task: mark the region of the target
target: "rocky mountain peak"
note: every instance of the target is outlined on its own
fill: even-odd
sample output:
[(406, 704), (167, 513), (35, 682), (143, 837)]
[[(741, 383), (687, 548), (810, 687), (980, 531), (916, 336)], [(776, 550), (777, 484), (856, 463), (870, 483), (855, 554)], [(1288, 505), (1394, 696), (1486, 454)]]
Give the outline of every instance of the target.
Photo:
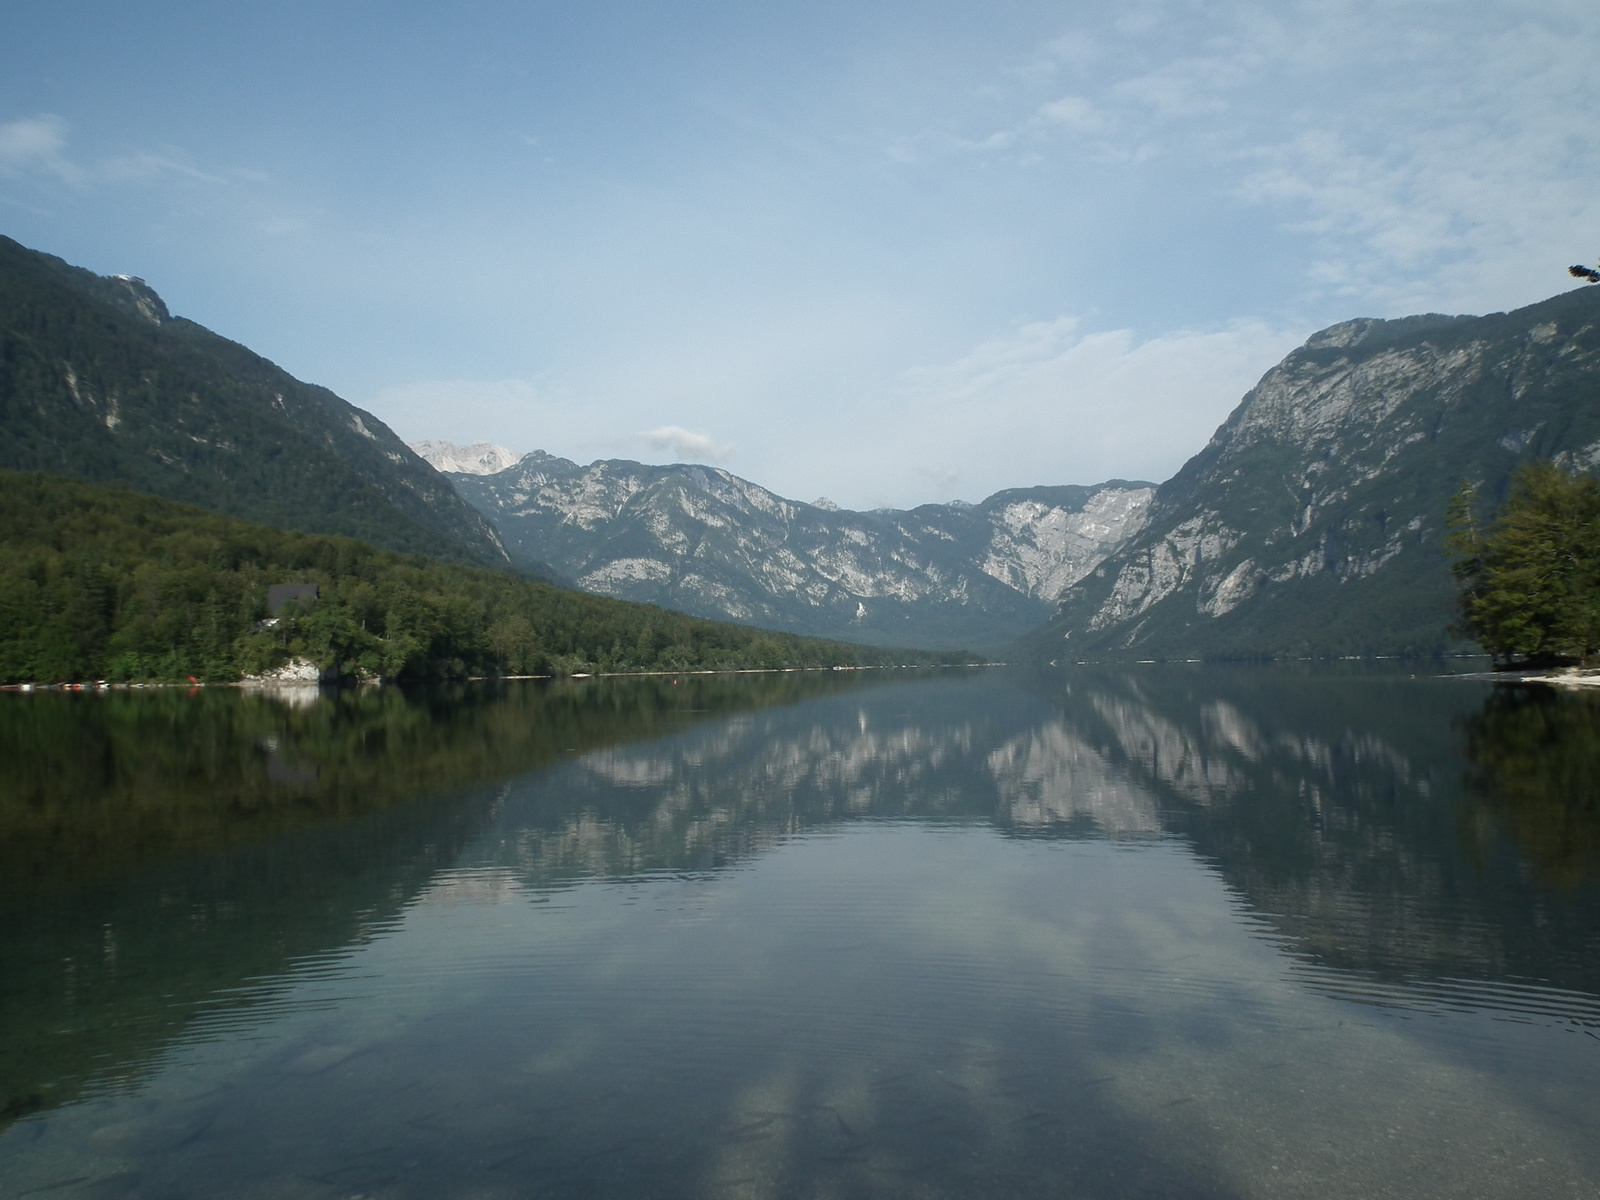
[(1482, 495), (1499, 497), (1516, 465), (1534, 456), (1586, 463), (1600, 432), (1600, 293), (1581, 289), (1514, 312), (1467, 318), (1431, 314), (1390, 321), (1354, 320), (1323, 330), (1262, 377), (1204, 448), (1158, 491), (1144, 529), (1065, 594), (1058, 617), (1030, 641), (1044, 657), (1437, 652), (1449, 647), (1454, 593), (1443, 545), (1445, 509), (1464, 477), (1479, 482)]
[(109, 277), (110, 281), (126, 293), (125, 305), (130, 307), (144, 319), (158, 327), (173, 319), (164, 301), (143, 279), (130, 275), (122, 274)]
[(487, 442), (480, 442), (465, 446), (458, 446), (448, 441), (436, 440), (425, 440), (409, 444), (409, 448), (438, 471), (478, 475), (489, 475), (506, 469), (519, 461), (519, 455), (507, 448)]
[(1140, 528), (1155, 492), (1153, 485), (1115, 481), (1096, 487), (1014, 489), (982, 502), (923, 505), (910, 511), (849, 512), (826, 500), (811, 504), (788, 500), (720, 468), (695, 464), (647, 465), (627, 460), (602, 460), (584, 466), (536, 450), (498, 474), (450, 474), (463, 496), (496, 524), (512, 555), (541, 562), (593, 592), (781, 629), (883, 644), (978, 648), (995, 647), (1045, 620), (1058, 596)]

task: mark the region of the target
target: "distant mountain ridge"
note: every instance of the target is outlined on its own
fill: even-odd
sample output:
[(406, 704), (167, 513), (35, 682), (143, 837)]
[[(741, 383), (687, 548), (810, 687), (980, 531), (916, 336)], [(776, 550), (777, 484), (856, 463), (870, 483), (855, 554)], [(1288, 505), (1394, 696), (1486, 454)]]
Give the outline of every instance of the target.
[(38, 471), (127, 488), (288, 530), (348, 535), (387, 549), (524, 568), (599, 593), (720, 619), (852, 642), (992, 650), (1005, 646), (1039, 660), (1430, 653), (1453, 647), (1454, 594), (1443, 544), (1443, 512), (1464, 479), (1497, 504), (1518, 464), (1540, 457), (1586, 468), (1600, 467), (1600, 288), (1584, 287), (1507, 314), (1349, 320), (1318, 333), (1264, 376), (1202, 450), (1169, 481), (1007, 489), (983, 501), (861, 513), (786, 499), (716, 467), (607, 460), (584, 466), (537, 451), (521, 457), (495, 444), (403, 443), (380, 420), (171, 311), (156, 292), (134, 275), (99, 276), (0, 236), (0, 469)]
[(1473, 481), (1488, 506), (1501, 501), (1518, 464), (1541, 457), (1587, 468), (1600, 466), (1600, 288), (1581, 288), (1510, 313), (1351, 320), (1322, 330), (1265, 375), (1201, 451), (1160, 487), (1115, 481), (1093, 487), (1013, 489), (971, 506), (958, 503), (862, 514), (786, 500), (720, 469), (683, 464), (655, 468), (618, 459), (579, 466), (537, 451), (499, 473), (450, 475), (467, 500), (496, 523), (513, 557), (542, 558), (586, 589), (699, 613), (838, 638), (992, 649), (1015, 637), (1012, 653), (1043, 660), (1436, 653), (1469, 647), (1452, 633), (1456, 598), (1444, 544), (1446, 506), (1463, 481)]
[(855, 512), (789, 500), (718, 468), (688, 464), (652, 466), (626, 460), (604, 460), (585, 466), (535, 450), (511, 467), (495, 473), (449, 472), (461, 495), (495, 523), (513, 561), (544, 563), (587, 590), (721, 619), (865, 643), (984, 649), (1008, 642), (1046, 621), (1060, 595), (1142, 527), (1154, 485), (1118, 480), (1098, 485), (1024, 488), (1000, 492), (979, 504), (933, 504), (906, 511)]
[(123, 487), (286, 529), (351, 536), (388, 549), (503, 564), (508, 561), (492, 527), (382, 422), (321, 387), (300, 382), (266, 359), (186, 319), (173, 317), (159, 295), (142, 280), (128, 275), (102, 277), (0, 236), (0, 468), (39, 471)]
[(515, 465), (521, 456), (509, 449), (487, 442), (479, 442), (462, 448), (447, 441), (425, 440), (410, 444), (410, 449), (437, 471), (483, 475), (496, 473)]
[(1588, 467), (1600, 464), (1600, 288), (1583, 288), (1513, 312), (1474, 317), (1432, 315), (1346, 321), (1313, 336), (1261, 379), (1198, 454), (1156, 492), (1145, 528), (1064, 594), (1059, 613), (1025, 642), (1028, 652), (1045, 660), (1319, 654), (1420, 654), (1461, 646), (1448, 632), (1456, 612), (1444, 541), (1445, 507), (1464, 479), (1476, 483), (1486, 503), (1500, 503), (1516, 466), (1535, 457)]

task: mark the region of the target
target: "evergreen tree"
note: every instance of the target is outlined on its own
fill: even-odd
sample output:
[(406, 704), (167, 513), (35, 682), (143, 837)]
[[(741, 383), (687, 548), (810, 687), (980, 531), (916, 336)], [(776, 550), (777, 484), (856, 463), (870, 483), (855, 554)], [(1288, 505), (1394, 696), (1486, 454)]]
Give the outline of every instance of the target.
[(1477, 493), (1465, 484), (1450, 505), (1450, 548), (1458, 556), (1453, 569), (1459, 587), (1464, 629), (1502, 664), (1546, 665), (1575, 662), (1588, 664), (1600, 649), (1600, 479), (1568, 472), (1551, 461), (1527, 463), (1516, 473), (1508, 500), (1489, 525), (1480, 528), (1475, 516)]
[[(0, 470), (0, 683), (93, 680), (234, 680), (300, 658), (341, 677), (408, 679), (611, 671), (665, 671), (877, 665), (967, 661), (964, 652), (889, 651), (702, 619), (653, 607), (561, 589), (507, 572), (395, 553), (347, 538), (272, 529), (152, 497), (44, 475)], [(273, 583), (317, 584), (317, 600), (268, 613), (266, 594)]]

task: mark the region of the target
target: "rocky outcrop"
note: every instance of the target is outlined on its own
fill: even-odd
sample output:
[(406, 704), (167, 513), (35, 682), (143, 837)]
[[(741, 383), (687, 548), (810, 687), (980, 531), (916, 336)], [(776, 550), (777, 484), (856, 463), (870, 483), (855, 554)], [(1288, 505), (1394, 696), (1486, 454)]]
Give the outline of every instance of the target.
[(1044, 659), (1436, 652), (1452, 646), (1453, 592), (1443, 540), (1445, 507), (1464, 479), (1476, 484), (1489, 503), (1502, 499), (1516, 465), (1537, 456), (1592, 466), (1600, 454), (1600, 288), (1573, 292), (1515, 312), (1479, 317), (1434, 316), (1345, 322), (1319, 333), (1263, 377), (1205, 447), (1156, 493), (1145, 528), (1063, 593), (1059, 613), (1027, 646)]
[(1001, 492), (977, 505), (951, 504), (861, 513), (789, 500), (723, 470), (695, 465), (652, 466), (612, 459), (584, 466), (537, 451), (493, 475), (457, 472), (450, 476), (466, 499), (494, 522), (513, 557), (545, 563), (587, 590), (712, 617), (848, 640), (948, 648), (992, 648), (1044, 622), (1061, 595), (1143, 527), (1154, 485), (1113, 481), (1093, 487), (1045, 487)]
[(521, 457), (510, 449), (487, 442), (480, 442), (465, 446), (458, 446), (447, 441), (426, 440), (409, 444), (409, 448), (437, 471), (479, 475), (493, 474), (514, 465)]
[(304, 657), (293, 657), (279, 667), (256, 674), (243, 676), (242, 682), (247, 685), (313, 685), (323, 682), (336, 680), (337, 672), (325, 672), (315, 661)]

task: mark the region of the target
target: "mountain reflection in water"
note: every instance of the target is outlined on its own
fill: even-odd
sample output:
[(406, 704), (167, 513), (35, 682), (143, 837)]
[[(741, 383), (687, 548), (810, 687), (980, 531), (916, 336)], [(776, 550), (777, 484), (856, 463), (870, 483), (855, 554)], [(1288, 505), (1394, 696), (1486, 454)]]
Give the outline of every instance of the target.
[[(804, 983), (739, 978), (773, 934), (697, 898), (719, 886), (776, 887), (809, 913), (817, 890), (860, 888), (859, 930), (822, 910), (781, 961), (837, 961), (902, 920), (948, 941), (912, 957), (950, 992), (937, 1002), (1000, 1015), (1034, 991), (1093, 986), (1101, 998), (1060, 1025), (1059, 1068), (1095, 1082), (1081, 1038), (1116, 1036), (1117, 1055), (1148, 1042), (1188, 952), (1143, 963), (1089, 940), (1035, 980), (949, 965), (996, 949), (959, 946), (966, 915), (946, 915), (925, 855), (951, 854), (951, 882), (980, 858), (994, 874), (962, 898), (1023, 939), (1029, 920), (1069, 920), (1027, 872), (1054, 870), (1050, 847), (1094, 850), (1077, 868), (1141, 929), (1172, 893), (1174, 920), (1198, 920), (1207, 878), (1219, 880), (1256, 951), (1212, 947), (1197, 925), (1192, 949), (1223, 974), (1169, 1000), (1276, 1011), (1264, 999), (1227, 1001), (1229, 971), (1273, 973), (1324, 1001), (1398, 1014), (1497, 1015), (1575, 1035), (1583, 1054), (1600, 1045), (1600, 823), (1596, 800), (1600, 707), (1588, 697), (1500, 690), (1461, 680), (1290, 668), (1143, 667), (1130, 671), (944, 673), (917, 677), (819, 674), (512, 684), (425, 692), (322, 693), (308, 704), (231, 693), (0, 697), (0, 892), (0, 1103), (13, 1127), (0, 1141), (0, 1185), (57, 1183), (22, 1133), (47, 1146), (52, 1112), (158, 1094), (176, 1061), (329, 1008), (368, 1025), (343, 963), (407, 963), (418, 994), (459, 969), (449, 1004), (502, 1006), (486, 989), (518, 959), (472, 913), (545, 904), (544, 922), (592, 922), (596, 941), (549, 943), (539, 987), (592, 970), (617, 978), (616, 991), (581, 992), (590, 1015), (605, 1010), (621, 1045), (648, 1003), (630, 972), (682, 991), (647, 1001), (719, 1013), (730, 1045), (758, 1026)], [(991, 1188), (929, 1166), (932, 1192), (981, 1194), (1059, 1183), (1064, 1194), (1247, 1194), (1271, 1162), (1232, 1163), (1157, 1148), (1179, 1112), (1158, 1095), (1137, 1119), (1101, 1105), (1075, 1136), (1008, 1151), (1018, 1176)], [(927, 1142), (893, 1143), (896, 1167), (854, 1132), (857, 1110), (819, 1099), (840, 1149), (788, 1132), (810, 1172), (733, 1189), (751, 1194), (907, 1193)], [(722, 965), (723, 981), (678, 979), (651, 951), (629, 904), (667, 890), (749, 953)], [(995, 1102), (972, 1076), (930, 1076), (936, 1097), (973, 1106), (964, 1126), (927, 1128), (978, 1157), (997, 1153)], [(635, 1190), (588, 1168), (573, 1149), (508, 1157), (506, 1171), (560, 1168), (561, 1191)], [(277, 1071), (335, 1092), (344, 1042), (296, 1050)], [(441, 1175), (425, 1185), (373, 1166), (332, 1177), (346, 1193), (439, 1194)], [(656, 1096), (685, 1121), (723, 1085), (713, 1073)], [(182, 1106), (155, 1141), (177, 1160), (208, 1138)], [(1004, 1118), (1043, 1135), (1063, 1099), (1046, 1090)], [(917, 898), (884, 896), (841, 865), (880, 854), (884, 885), (928, 888)], [(688, 1143), (650, 1176), (668, 1193), (705, 1165)], [(700, 1059), (659, 1029), (642, 1043), (665, 1064)], [(865, 1029), (878, 984), (850, 968), (826, 994), (861, 987)], [(1171, 1104), (1206, 1103), (1200, 1066), (1163, 1066), (1193, 1079)], [(1474, 1071), (1468, 1040), (1429, 1042), (1430, 1052)], [(576, 1025), (536, 1061), (555, 1063), (587, 1046)], [(1273, 1061), (1264, 1044), (1230, 1051), (1248, 1075)], [(760, 1110), (740, 1137), (762, 1142), (782, 1124)], [(429, 1061), (400, 1070), (398, 1088), (451, 1068)], [(1127, 1153), (1147, 1158), (1140, 1187), (1128, 1187)], [(445, 958), (417, 930), (450, 927)], [(983, 1053), (1009, 1063), (998, 1023)], [(562, 1007), (546, 1013), (552, 1031), (580, 1018)], [(1548, 1101), (1580, 1127), (1590, 1111)], [(1594, 1181), (1582, 1154), (1560, 1167)], [(787, 875), (805, 854), (817, 881)], [(1195, 1044), (1232, 1044), (1218, 1025)], [(646, 1120), (629, 1107), (606, 1123)], [(927, 981), (903, 984), (928, 1004)], [(1080, 881), (1071, 904), (1095, 902)]]
[[(751, 854), (789, 834), (854, 819), (982, 820), (1014, 836), (1137, 839), (1179, 835), (1212, 864), (1291, 948), (1317, 963), (1354, 975), (1338, 986), (1447, 979), (1535, 981), (1600, 996), (1600, 896), (1591, 885), (1599, 817), (1586, 770), (1597, 760), (1600, 708), (1590, 699), (1544, 692), (1516, 697), (1460, 681), (1211, 668), (1030, 676), (1021, 689), (1008, 679), (925, 685), (902, 708), (900, 693), (859, 693), (803, 715), (781, 710), (741, 715), (685, 739), (596, 751), (549, 785), (513, 792), (498, 817), (506, 866), (530, 889), (576, 878), (712, 868)], [(1404, 997), (1387, 988), (1372, 995), (1389, 1003)]]
[(203, 1012), (256, 1004), (297, 964), (359, 943), (398, 912), (466, 846), (495, 804), (491, 784), (623, 739), (655, 737), (696, 722), (836, 691), (849, 683), (834, 675), (796, 674), (438, 688), (242, 693), (229, 690), (0, 695), (0, 949), (0, 1121), (74, 1099), (86, 1084), (126, 1081)]

